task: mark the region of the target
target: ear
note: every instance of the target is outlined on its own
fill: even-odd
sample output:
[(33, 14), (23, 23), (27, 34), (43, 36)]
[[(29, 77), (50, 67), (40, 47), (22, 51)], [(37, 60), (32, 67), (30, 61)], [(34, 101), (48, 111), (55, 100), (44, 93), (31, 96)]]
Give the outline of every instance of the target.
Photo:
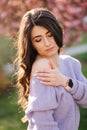
[(56, 66), (52, 60), (53, 59), (49, 59), (49, 64), (51, 68), (51, 69), (55, 69), (56, 67)]

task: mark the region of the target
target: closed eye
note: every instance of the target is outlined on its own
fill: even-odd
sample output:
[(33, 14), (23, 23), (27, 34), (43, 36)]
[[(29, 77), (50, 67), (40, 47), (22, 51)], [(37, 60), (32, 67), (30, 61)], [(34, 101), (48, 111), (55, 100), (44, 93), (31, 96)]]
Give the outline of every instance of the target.
[(41, 40), (41, 38), (37, 38), (33, 40), (36, 42), (40, 42)]

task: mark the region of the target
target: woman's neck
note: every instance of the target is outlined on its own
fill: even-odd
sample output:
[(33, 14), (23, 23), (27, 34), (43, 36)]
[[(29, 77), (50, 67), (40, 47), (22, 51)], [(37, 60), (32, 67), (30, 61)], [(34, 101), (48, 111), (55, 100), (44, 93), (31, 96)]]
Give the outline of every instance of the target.
[(38, 60), (39, 59), (45, 58), (54, 63), (56, 67), (57, 66), (58, 68), (59, 64), (59, 59), (58, 61), (59, 58), (57, 57), (59, 57), (57, 53), (56, 55), (54, 55), (50, 57), (41, 57), (39, 54), (36, 59)]
[(53, 56), (54, 57), (47, 58), (52, 61), (55, 65), (56, 66), (58, 67), (59, 65), (59, 59), (58, 54)]

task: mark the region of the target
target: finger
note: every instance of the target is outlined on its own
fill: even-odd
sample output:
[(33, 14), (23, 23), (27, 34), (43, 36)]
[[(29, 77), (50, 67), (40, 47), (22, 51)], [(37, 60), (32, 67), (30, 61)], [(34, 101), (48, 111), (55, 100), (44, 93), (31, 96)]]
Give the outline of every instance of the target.
[(37, 71), (35, 74), (52, 74), (59, 69), (57, 68), (55, 69), (42, 70)]
[(49, 86), (53, 86), (51, 82), (40, 81), (40, 83), (42, 83), (44, 85)]
[(35, 73), (50, 73), (51, 69), (43, 69), (45, 70), (40, 70)]
[(48, 78), (54, 77), (53, 73), (37, 73), (36, 76), (39, 77), (46, 77), (44, 78), (50, 77)]
[(39, 81), (50, 82), (51, 80), (52, 79), (45, 77), (46, 78), (42, 77), (37, 77), (37, 79), (41, 80)]

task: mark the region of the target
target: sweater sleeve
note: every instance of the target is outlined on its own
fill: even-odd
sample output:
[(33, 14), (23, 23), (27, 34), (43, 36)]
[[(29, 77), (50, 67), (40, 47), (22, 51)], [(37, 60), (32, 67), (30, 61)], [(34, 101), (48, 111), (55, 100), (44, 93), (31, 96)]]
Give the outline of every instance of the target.
[(55, 120), (54, 115), (54, 111), (58, 106), (58, 104), (56, 98), (55, 91), (54, 87), (49, 87), (48, 85), (48, 87), (41, 84), (39, 80), (34, 77), (31, 82), (30, 85), (30, 91), (29, 98), (28, 107), (25, 112), (25, 113), (27, 116), (29, 123), (28, 130), (59, 130), (58, 125), (58, 124)]
[(77, 79), (72, 79), (73, 83), (73, 88), (66, 88), (69, 93), (71, 93), (71, 94), (76, 102), (76, 103), (82, 107), (87, 108), (87, 80), (82, 73), (81, 69), (81, 65), (79, 61), (74, 61), (73, 68), (74, 66), (74, 71), (76, 78)]

